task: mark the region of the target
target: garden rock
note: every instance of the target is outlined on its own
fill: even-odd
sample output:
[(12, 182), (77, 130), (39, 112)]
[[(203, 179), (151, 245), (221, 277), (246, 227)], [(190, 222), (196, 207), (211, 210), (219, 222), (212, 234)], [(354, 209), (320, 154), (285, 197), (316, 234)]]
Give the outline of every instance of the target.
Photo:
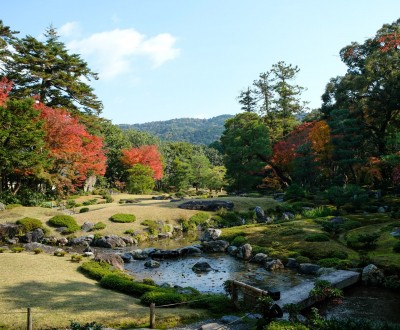
[(196, 210), (211, 211), (216, 211), (222, 208), (224, 208), (228, 210), (232, 210), (234, 206), (234, 203), (230, 201), (205, 200), (204, 200), (193, 200), (181, 204), (177, 207), (184, 209)]
[(66, 227), (58, 227), (54, 229), (56, 230), (55, 231), (60, 233), (64, 233), (63, 232), (68, 230), (68, 228)]
[(227, 248), (227, 253), (232, 256), (236, 256), (239, 251), (238, 252), (238, 247), (232, 245)]
[(239, 316), (230, 315), (226, 315), (222, 317), (221, 316), (220, 322), (224, 324), (229, 324), (233, 323), (238, 324), (243, 322), (242, 318), (238, 317)]
[(60, 246), (64, 246), (68, 244), (68, 239), (64, 237), (59, 237), (61, 238), (57, 238), (56, 243), (56, 245)]
[(170, 238), (174, 235), (170, 232), (165, 232), (167, 233), (159, 233), (158, 236), (159, 239), (165, 239)]
[(123, 259), (124, 263), (130, 263), (132, 259), (132, 255), (129, 253), (123, 253), (125, 254), (121, 254), (121, 258)]
[(256, 206), (254, 209), (254, 211), (256, 215), (257, 222), (265, 222), (266, 219), (264, 211), (260, 206)]
[(345, 221), (346, 220), (342, 217), (339, 216), (337, 217), (332, 218), (328, 221), (331, 223), (336, 225), (340, 225), (344, 223)]
[(44, 233), (42, 229), (40, 228), (36, 228), (36, 229), (32, 231), (21, 237), (21, 241), (25, 243), (38, 242), (42, 242), (44, 238)]
[(299, 267), (299, 263), (297, 262), (295, 258), (288, 258), (288, 261), (285, 267), (287, 268), (294, 269), (298, 268)]
[(149, 254), (149, 255), (151, 258), (160, 259), (175, 259), (180, 257), (180, 252), (177, 250), (157, 250), (155, 251)]
[(372, 264), (370, 264), (363, 268), (362, 275), (362, 282), (368, 285), (379, 285), (383, 283), (384, 279), (384, 274), (382, 270), (381, 270), (376, 266)]
[(88, 235), (86, 236), (82, 236), (75, 238), (73, 238), (69, 241), (69, 245), (76, 246), (85, 246), (85, 247), (91, 244), (93, 240), (94, 236), (92, 235)]
[(208, 272), (212, 270), (211, 266), (207, 262), (203, 261), (204, 262), (199, 261), (201, 262), (197, 262), (192, 268), (193, 271), (197, 273), (206, 272)]
[(190, 255), (201, 255), (202, 252), (200, 248), (196, 246), (189, 246), (185, 247), (178, 249), (179, 253), (183, 256)]
[(229, 245), (230, 244), (226, 241), (222, 240), (215, 240), (217, 241), (202, 242), (202, 250), (206, 252), (225, 252)]
[(276, 271), (274, 270), (284, 269), (284, 266), (280, 259), (274, 259), (274, 260), (266, 262), (265, 263), (265, 268), (269, 271)]
[(291, 220), (295, 218), (295, 215), (293, 213), (289, 212), (283, 212), (282, 215), (282, 220), (287, 221)]
[(84, 222), (84, 223), (81, 227), (82, 231), (87, 232), (91, 231), (93, 228), (94, 227), (94, 223), (88, 222)]
[(318, 265), (310, 263), (301, 263), (299, 266), (299, 272), (303, 274), (316, 274), (317, 272), (321, 267)]
[(103, 236), (98, 239), (94, 241), (93, 240), (93, 245), (100, 247), (107, 248), (126, 247), (126, 244), (122, 238), (116, 235), (106, 235), (108, 236)]
[(240, 247), (239, 246), (237, 257), (245, 260), (249, 260), (251, 258), (252, 254), (252, 248), (250, 244), (247, 243)]
[(95, 253), (94, 260), (98, 262), (99, 262), (103, 261), (120, 270), (124, 270), (124, 262), (120, 255), (113, 253), (115, 254), (101, 253), (97, 253), (96, 255)]
[(378, 208), (378, 213), (385, 213), (387, 211), (388, 207), (389, 206), (382, 206)]
[(126, 236), (122, 236), (121, 238), (125, 243), (128, 246), (137, 245), (137, 240), (132, 237)]
[(55, 250), (55, 248), (41, 243), (36, 242), (32, 242), (24, 245), (25, 250), (30, 251), (32, 251), (36, 249), (42, 249), (43, 251), (44, 252), (49, 253), (53, 253)]
[(213, 241), (217, 240), (220, 236), (222, 232), (220, 229), (208, 228), (202, 235), (200, 239), (202, 241)]
[(1, 203), (0, 204), (0, 211), (4, 211), (6, 209), (5, 204)]
[(19, 225), (14, 224), (10, 223), (3, 223), (5, 224), (0, 224), (0, 239), (11, 238), (17, 236), (20, 230), (21, 226)]
[(257, 263), (262, 263), (267, 260), (268, 256), (267, 254), (262, 253), (258, 253), (252, 258), (252, 262), (253, 261)]
[(160, 262), (153, 260), (149, 260), (145, 262), (144, 266), (148, 268), (156, 268), (160, 267)]
[(318, 276), (327, 275), (336, 271), (336, 269), (334, 268), (327, 268), (323, 267), (319, 269), (316, 274)]

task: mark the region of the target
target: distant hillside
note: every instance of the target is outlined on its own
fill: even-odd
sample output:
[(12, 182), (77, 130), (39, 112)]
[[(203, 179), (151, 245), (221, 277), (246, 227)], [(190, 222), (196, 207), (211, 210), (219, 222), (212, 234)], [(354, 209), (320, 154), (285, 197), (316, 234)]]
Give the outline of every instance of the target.
[(175, 119), (164, 121), (158, 121), (140, 124), (121, 124), (118, 126), (122, 129), (134, 129), (147, 132), (158, 137), (162, 140), (167, 141), (183, 141), (195, 144), (200, 144), (207, 145), (219, 139), (224, 129), (224, 124), (226, 120), (233, 117), (233, 115), (222, 115), (208, 119), (186, 118)]

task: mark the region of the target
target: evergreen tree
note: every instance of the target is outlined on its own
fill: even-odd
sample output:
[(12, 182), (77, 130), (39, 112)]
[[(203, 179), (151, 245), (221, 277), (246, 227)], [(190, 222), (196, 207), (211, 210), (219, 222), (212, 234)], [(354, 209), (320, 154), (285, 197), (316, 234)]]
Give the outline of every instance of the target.
[(46, 42), (41, 42), (31, 36), (20, 39), (14, 39), (10, 41), (15, 51), (8, 57), (4, 59), (5, 64), (3, 70), (4, 74), (10, 80), (14, 82), (14, 87), (11, 96), (22, 97), (38, 97), (39, 101), (50, 107), (57, 108), (65, 108), (75, 114), (80, 112), (92, 114), (99, 114), (102, 109), (102, 104), (94, 93), (93, 88), (83, 81), (83, 79), (89, 80), (98, 78), (96, 73), (92, 72), (78, 54), (69, 54), (64, 44), (60, 42), (56, 30), (50, 26), (45, 33)]

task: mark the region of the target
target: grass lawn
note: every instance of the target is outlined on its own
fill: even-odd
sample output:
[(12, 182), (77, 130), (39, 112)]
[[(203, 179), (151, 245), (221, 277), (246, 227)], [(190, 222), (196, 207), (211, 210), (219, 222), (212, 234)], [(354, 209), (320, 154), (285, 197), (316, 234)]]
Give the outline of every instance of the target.
[[(108, 326), (137, 326), (149, 323), (149, 309), (139, 304), (139, 300), (129, 296), (101, 288), (96, 281), (89, 279), (77, 271), (79, 264), (70, 262), (68, 257), (57, 257), (46, 254), (35, 255), (25, 252), (21, 253), (0, 253), (0, 329), (26, 329), (26, 307), (32, 307), (33, 329), (43, 329), (66, 328), (72, 319), (82, 324), (93, 321)], [(173, 324), (180, 321), (205, 317), (205, 311), (182, 308), (157, 309), (156, 314), (159, 324)]]

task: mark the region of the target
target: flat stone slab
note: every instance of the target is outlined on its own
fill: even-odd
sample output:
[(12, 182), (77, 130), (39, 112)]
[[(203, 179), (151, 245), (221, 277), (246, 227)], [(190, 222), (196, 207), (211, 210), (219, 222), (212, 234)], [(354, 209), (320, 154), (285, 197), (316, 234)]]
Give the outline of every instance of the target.
[[(282, 308), (288, 304), (295, 304), (299, 305), (303, 309), (312, 306), (316, 301), (313, 297), (309, 297), (309, 293), (314, 287), (315, 281), (311, 280), (289, 289), (281, 292), (281, 299), (275, 302)], [(356, 283), (360, 280), (360, 273), (352, 271), (342, 270), (338, 270), (329, 274), (323, 275), (317, 278), (317, 280), (325, 280), (331, 283), (333, 287), (341, 289), (347, 287)]]

